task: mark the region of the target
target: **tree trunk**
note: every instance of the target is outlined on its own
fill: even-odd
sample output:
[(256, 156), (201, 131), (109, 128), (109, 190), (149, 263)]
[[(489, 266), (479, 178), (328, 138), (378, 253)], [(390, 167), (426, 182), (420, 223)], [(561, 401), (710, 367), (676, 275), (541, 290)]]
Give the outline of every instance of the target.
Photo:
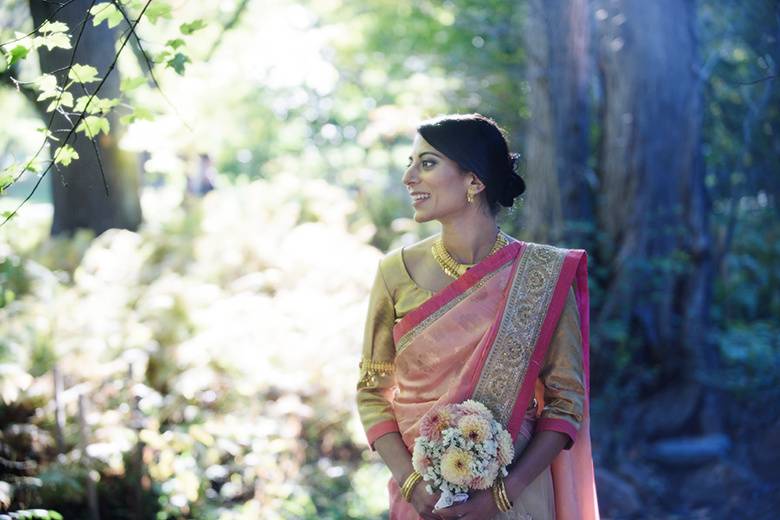
[(630, 324), (629, 337), (638, 337), (661, 367), (672, 370), (662, 375), (690, 379), (716, 362), (713, 349), (708, 347), (706, 336), (711, 298), (712, 268), (712, 247), (708, 227), (708, 210), (700, 145), (701, 139), (702, 104), (695, 26), (695, 2), (691, 0), (659, 0), (647, 3), (623, 0), (595, 1), (599, 67), (603, 84), (603, 131), (598, 172), (601, 182), (598, 221), (613, 249), (612, 281), (595, 326), (614, 319)]
[(593, 175), (588, 168), (588, 106), (587, 91), (589, 76), (589, 16), (587, 0), (555, 1), (531, 0), (524, 34), (528, 58), (531, 117), (526, 132), (527, 181), (528, 189), (524, 205), (524, 226), (530, 238), (545, 242), (560, 242), (571, 247), (584, 247), (587, 237), (583, 236), (595, 221), (591, 182)]
[[(80, 133), (70, 143), (81, 157), (69, 165), (57, 167), (52, 180), (54, 214), (51, 232), (55, 234), (69, 234), (80, 228), (92, 229), (96, 235), (110, 228), (137, 229), (141, 221), (141, 211), (139, 197), (139, 181), (137, 169), (128, 164), (123, 164), (123, 158), (118, 147), (118, 118), (112, 113), (109, 117), (112, 131), (110, 135), (100, 134), (96, 141), (109, 194), (106, 194), (97, 156), (90, 140)], [(95, 28), (89, 19), (75, 53), (75, 63), (88, 64), (96, 67), (101, 78), (106, 74), (115, 56), (116, 32), (103, 23)], [(72, 46), (76, 44), (76, 36), (91, 4), (89, 0), (74, 0), (54, 15), (60, 4), (40, 0), (30, 0), (30, 9), (35, 27), (47, 19), (66, 23), (70, 29)], [(41, 48), (38, 53), (42, 72), (56, 74), (62, 86), (73, 50), (55, 49), (51, 51)], [(98, 95), (102, 98), (119, 97), (119, 73), (114, 69)], [(55, 130), (70, 127), (61, 114), (56, 114), (53, 124), (55, 135), (61, 138), (64, 134)], [(76, 98), (85, 94), (78, 85), (71, 88)], [(95, 83), (86, 87), (94, 89)], [(51, 142), (53, 148), (59, 145)]]

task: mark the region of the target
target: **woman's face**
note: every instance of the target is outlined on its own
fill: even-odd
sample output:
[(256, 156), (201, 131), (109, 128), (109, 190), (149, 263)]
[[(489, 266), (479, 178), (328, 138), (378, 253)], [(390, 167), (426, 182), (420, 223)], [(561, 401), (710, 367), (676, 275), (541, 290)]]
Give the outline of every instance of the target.
[(430, 145), (421, 135), (417, 134), (414, 139), (409, 164), (403, 176), (402, 180), (410, 195), (412, 204), (415, 211), (414, 218), (416, 222), (424, 222), (432, 220), (439, 220), (465, 210), (468, 205), (466, 197), (471, 175), (464, 175), (457, 163), (449, 159)]

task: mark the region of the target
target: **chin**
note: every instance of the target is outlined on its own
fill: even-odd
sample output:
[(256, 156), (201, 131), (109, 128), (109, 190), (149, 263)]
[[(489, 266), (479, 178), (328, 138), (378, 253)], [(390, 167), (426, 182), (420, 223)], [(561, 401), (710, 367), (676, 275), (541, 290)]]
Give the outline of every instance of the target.
[(432, 220), (431, 216), (424, 214), (426, 213), (415, 212), (413, 216), (413, 220), (418, 223), (424, 223)]

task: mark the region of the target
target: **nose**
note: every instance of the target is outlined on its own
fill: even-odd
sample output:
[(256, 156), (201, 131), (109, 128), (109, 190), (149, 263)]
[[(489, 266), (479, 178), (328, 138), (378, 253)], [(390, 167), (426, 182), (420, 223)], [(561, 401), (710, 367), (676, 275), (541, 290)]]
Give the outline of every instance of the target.
[(414, 164), (412, 164), (406, 169), (402, 177), (402, 183), (407, 186), (412, 186), (418, 182), (416, 168)]

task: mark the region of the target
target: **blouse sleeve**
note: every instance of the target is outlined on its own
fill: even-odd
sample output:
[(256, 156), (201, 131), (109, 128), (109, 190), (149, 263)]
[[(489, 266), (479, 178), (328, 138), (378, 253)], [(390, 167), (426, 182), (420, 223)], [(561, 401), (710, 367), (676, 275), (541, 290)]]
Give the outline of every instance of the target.
[(549, 430), (558, 431), (567, 435), (570, 439), (564, 449), (571, 448), (583, 418), (585, 392), (584, 383), (582, 341), (579, 317), (573, 290), (570, 288), (563, 311), (552, 337), (539, 378), (543, 385), (544, 406), (536, 425), (536, 431)]
[(373, 448), (374, 441), (386, 433), (399, 431), (392, 409), (391, 399), (395, 388), (394, 366), (395, 350), (392, 334), (395, 318), (394, 305), (386, 284), (380, 264), (370, 295), (368, 313), (365, 326), (362, 358), (360, 364), (360, 376), (357, 386), (357, 407), (369, 444)]

